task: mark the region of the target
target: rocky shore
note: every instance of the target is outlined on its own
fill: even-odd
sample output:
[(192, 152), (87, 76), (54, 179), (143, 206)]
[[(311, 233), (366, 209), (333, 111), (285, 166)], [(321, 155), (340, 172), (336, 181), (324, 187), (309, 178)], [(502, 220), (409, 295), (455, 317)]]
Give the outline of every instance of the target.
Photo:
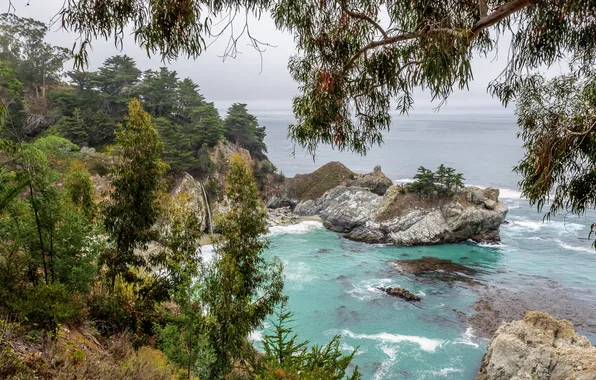
[(596, 347), (592, 346), (586, 337), (580, 336), (574, 329), (573, 325), (565, 320), (556, 320), (547, 313), (532, 311), (526, 314), (523, 320), (514, 321), (503, 325), (497, 330), (488, 347), (487, 352), (484, 357), (476, 380), (562, 380), (566, 379), (585, 380), (596, 380)]
[(267, 205), (270, 209), (285, 208), (300, 216), (319, 216), (324, 224), (329, 230), (341, 233), (350, 240), (372, 243), (403, 245), (424, 245), (459, 242), (469, 240), (480, 242), (500, 242), (500, 225), (504, 223), (508, 208), (498, 200), (499, 190), (495, 188), (482, 189), (475, 187), (466, 187), (458, 194), (452, 197), (436, 197), (424, 198), (412, 193), (407, 192), (404, 186), (393, 185), (391, 180), (382, 173), (381, 168), (377, 166), (372, 173), (361, 175), (352, 172), (341, 163), (333, 162), (327, 164), (310, 174), (300, 175), (290, 179), (274, 194), (269, 196)]

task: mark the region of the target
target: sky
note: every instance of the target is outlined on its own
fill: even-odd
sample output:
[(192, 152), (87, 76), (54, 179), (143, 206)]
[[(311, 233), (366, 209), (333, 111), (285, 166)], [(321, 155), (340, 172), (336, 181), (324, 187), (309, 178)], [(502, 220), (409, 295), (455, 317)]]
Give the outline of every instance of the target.
[[(295, 46), (291, 35), (276, 30), (274, 23), (268, 15), (263, 15), (260, 20), (250, 20), (251, 33), (257, 38), (271, 45), (261, 56), (244, 41), (239, 45), (241, 54), (235, 59), (227, 58), (224, 63), (221, 57), (227, 43), (226, 38), (221, 38), (213, 43), (197, 60), (181, 59), (166, 64), (158, 57), (149, 58), (145, 51), (135, 45), (132, 37), (125, 38), (123, 50), (117, 49), (112, 41), (99, 40), (94, 42), (89, 53), (89, 69), (94, 70), (100, 66), (106, 58), (119, 54), (125, 54), (134, 58), (141, 70), (155, 69), (165, 65), (178, 72), (180, 78), (190, 77), (199, 85), (203, 94), (209, 101), (213, 101), (220, 110), (224, 110), (233, 102), (245, 102), (251, 111), (260, 111), (273, 110), (291, 112), (291, 99), (297, 94), (297, 85), (290, 76), (287, 69), (288, 58), (295, 53)], [(500, 103), (485, 92), (489, 81), (498, 76), (505, 64), (507, 44), (499, 47), (501, 58), (496, 60), (492, 57), (473, 60), (474, 79), (469, 90), (457, 91), (451, 96), (441, 112), (456, 112), (460, 110), (476, 110), (487, 108), (492, 110), (513, 113), (512, 109), (502, 110)], [(19, 17), (30, 17), (49, 24), (63, 4), (64, 0), (11, 0)], [(54, 25), (47, 37), (47, 41), (55, 45), (71, 47), (75, 41), (77, 36), (60, 29), (58, 25)], [(421, 93), (416, 96), (415, 111), (429, 112), (438, 104), (431, 103), (429, 95)], [(0, 0), (0, 13), (7, 10), (9, 0)]]

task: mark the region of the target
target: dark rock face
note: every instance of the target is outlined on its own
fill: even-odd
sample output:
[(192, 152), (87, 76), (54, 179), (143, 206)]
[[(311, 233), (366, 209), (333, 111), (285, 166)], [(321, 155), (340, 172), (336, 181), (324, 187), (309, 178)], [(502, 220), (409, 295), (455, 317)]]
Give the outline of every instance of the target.
[(386, 287), (379, 287), (379, 289), (383, 291), (387, 294), (391, 296), (393, 296), (401, 298), (407, 301), (421, 301), (420, 297), (402, 288)]
[(576, 333), (573, 326), (567, 320), (556, 320), (547, 313), (532, 311), (526, 314), (523, 320), (514, 321), (503, 325), (497, 330), (489, 345), (476, 380), (508, 380), (512, 379), (561, 380), (567, 379), (584, 380), (596, 380), (596, 347), (592, 346), (588, 339)]

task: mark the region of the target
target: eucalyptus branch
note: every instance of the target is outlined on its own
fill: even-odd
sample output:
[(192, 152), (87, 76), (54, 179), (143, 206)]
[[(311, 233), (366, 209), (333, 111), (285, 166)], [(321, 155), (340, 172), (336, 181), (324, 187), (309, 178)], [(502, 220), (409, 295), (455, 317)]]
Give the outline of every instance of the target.
[(380, 24), (365, 14), (352, 11), (348, 9), (346, 4), (346, 0), (341, 0), (340, 3), (341, 9), (348, 15), (352, 17), (360, 19), (368, 22), (376, 28), (382, 35), (385, 39), (390, 38), (390, 37)]

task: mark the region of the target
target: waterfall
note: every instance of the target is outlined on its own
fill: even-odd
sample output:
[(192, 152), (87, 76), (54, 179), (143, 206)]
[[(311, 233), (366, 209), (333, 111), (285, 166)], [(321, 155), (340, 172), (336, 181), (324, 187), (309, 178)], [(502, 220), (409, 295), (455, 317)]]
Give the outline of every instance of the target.
[(207, 211), (209, 227), (210, 234), (213, 234), (213, 226), (210, 207), (207, 195), (205, 190), (204, 187), (200, 181), (197, 181), (197, 182), (200, 186), (202, 190)]

